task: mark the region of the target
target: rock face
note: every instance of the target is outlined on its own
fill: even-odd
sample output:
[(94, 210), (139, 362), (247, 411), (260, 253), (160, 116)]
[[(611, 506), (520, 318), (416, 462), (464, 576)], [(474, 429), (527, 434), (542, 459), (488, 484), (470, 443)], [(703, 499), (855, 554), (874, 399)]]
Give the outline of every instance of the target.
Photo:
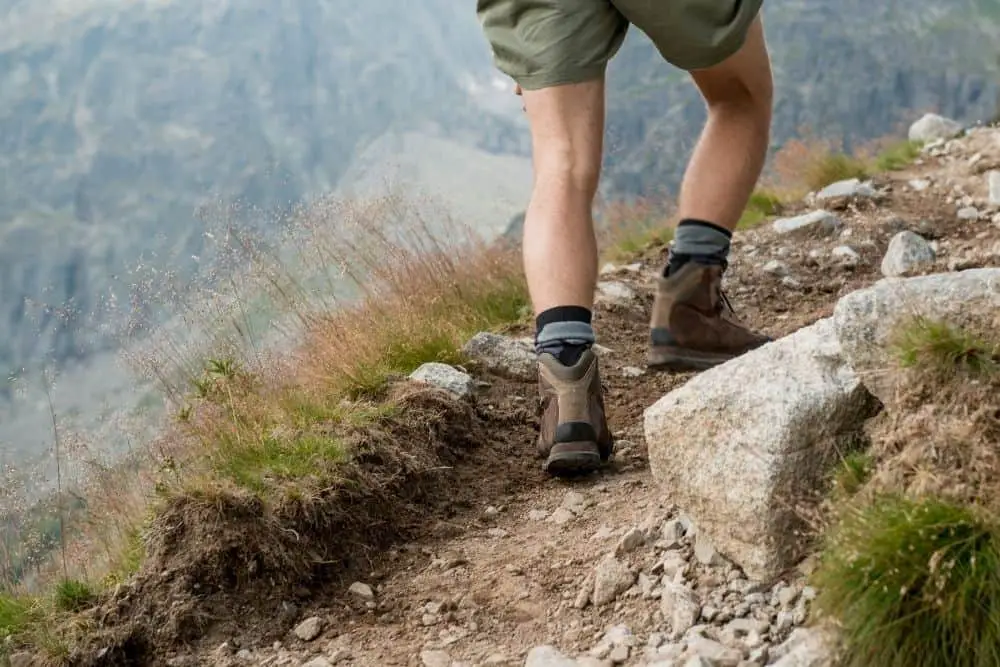
[(645, 411), (644, 425), (652, 473), (673, 501), (709, 536), (719, 552), (743, 568), (749, 577), (766, 578), (801, 556), (794, 531), (797, 520), (788, 503), (812, 491), (835, 454), (835, 437), (856, 428), (867, 415), (870, 397), (843, 358), (831, 319), (824, 319), (791, 335), (702, 374), (660, 399)]
[(892, 238), (882, 262), (881, 269), (883, 275), (889, 277), (898, 277), (903, 276), (925, 265), (933, 263), (935, 259), (935, 253), (929, 242), (919, 235), (909, 231), (902, 231)]
[(973, 313), (995, 318), (1000, 311), (1000, 268), (984, 268), (901, 279), (884, 279), (870, 287), (847, 295), (837, 303), (833, 316), (838, 340), (847, 360), (873, 394), (885, 403), (891, 391), (887, 374), (879, 372), (891, 362), (890, 339), (897, 324), (914, 316), (959, 323)]
[(956, 121), (929, 112), (910, 126), (908, 136), (911, 141), (928, 142), (940, 139), (945, 140), (953, 138), (963, 131), (963, 126)]

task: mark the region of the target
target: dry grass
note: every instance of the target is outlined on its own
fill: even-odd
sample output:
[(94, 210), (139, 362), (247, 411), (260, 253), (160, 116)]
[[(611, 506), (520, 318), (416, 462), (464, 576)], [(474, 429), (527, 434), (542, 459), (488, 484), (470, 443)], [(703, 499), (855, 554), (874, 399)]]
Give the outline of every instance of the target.
[(652, 248), (665, 246), (671, 241), (676, 224), (675, 207), (668, 198), (639, 198), (631, 201), (619, 201), (607, 202), (600, 207), (600, 232), (599, 239), (602, 249), (602, 261), (615, 263), (634, 259)]
[(895, 392), (873, 431), (871, 451), (858, 454), (837, 473), (825, 543), (815, 581), (820, 590), (819, 609), (837, 618), (844, 632), (845, 667), (919, 667), (944, 664), (977, 667), (1000, 664), (1000, 435), (1000, 343), (990, 325), (957, 324), (915, 318), (900, 325), (890, 343), (896, 361), (888, 370), (894, 377)]
[[(92, 462), (85, 491), (86, 507), (61, 537), (67, 556), (49, 550), (48, 562), (37, 562), (32, 589), (12, 585), (0, 598), (0, 652), (27, 643), (58, 659), (76, 642), (78, 628), (58, 620), (93, 603), (115, 586), (142, 574), (148, 562), (200, 572), (197, 578), (249, 580), (242, 570), (271, 573), (276, 579), (306, 576), (314, 561), (335, 562), (363, 542), (377, 545), (416, 509), (399, 510), (422, 493), (408, 487), (447, 456), (444, 447), (462, 447), (471, 427), (468, 418), (427, 398), (393, 390), (391, 385), (427, 361), (462, 363), (461, 345), (476, 332), (515, 324), (529, 313), (518, 253), (509, 248), (484, 242), (459, 224), (394, 195), (367, 202), (324, 201), (297, 215), (285, 245), (297, 249), (290, 261), (244, 235), (230, 234), (233, 255), (244, 268), (229, 280), (229, 293), (212, 292), (180, 313), (179, 324), (148, 339), (129, 361), (156, 381), (173, 406), (172, 420), (159, 435), (124, 459), (103, 465)], [(226, 536), (240, 536), (235, 545)]]

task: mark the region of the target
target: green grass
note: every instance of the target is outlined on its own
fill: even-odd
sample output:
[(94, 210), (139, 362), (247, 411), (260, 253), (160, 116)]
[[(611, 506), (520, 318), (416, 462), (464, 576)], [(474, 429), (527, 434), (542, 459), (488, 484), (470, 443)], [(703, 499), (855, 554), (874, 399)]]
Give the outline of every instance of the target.
[(73, 580), (63, 580), (55, 587), (54, 600), (56, 609), (66, 612), (75, 612), (80, 611), (92, 605), (96, 598), (94, 590), (84, 582)]
[(809, 188), (819, 190), (834, 183), (855, 178), (860, 179), (867, 179), (871, 174), (869, 167), (864, 160), (841, 152), (831, 152), (819, 156), (808, 165), (804, 178)]
[(849, 508), (830, 533), (813, 581), (820, 592), (816, 608), (837, 618), (842, 626), (845, 653), (841, 667), (992, 667), (1000, 663), (1000, 534), (994, 521), (974, 510), (934, 499), (914, 500), (886, 495), (867, 505)]
[(765, 189), (757, 189), (751, 195), (744, 212), (737, 225), (737, 229), (749, 229), (757, 226), (771, 216), (780, 213), (783, 201), (777, 194)]
[(868, 480), (873, 472), (873, 460), (869, 452), (855, 451), (845, 455), (834, 471), (833, 480), (833, 491), (835, 498), (848, 498), (856, 495)]
[(0, 649), (7, 638), (17, 638), (29, 627), (37, 615), (37, 605), (29, 599), (0, 593)]
[(651, 247), (665, 245), (673, 239), (673, 229), (660, 222), (656, 223), (638, 224), (617, 233), (615, 242), (603, 254), (603, 260), (611, 262), (621, 262), (633, 260)]
[(1000, 366), (1000, 343), (988, 341), (961, 328), (944, 322), (917, 317), (903, 324), (897, 332), (893, 346), (900, 365), (905, 368), (916, 368), (949, 376), (958, 373), (969, 373), (976, 375), (996, 372)]
[(922, 143), (907, 140), (898, 142), (889, 146), (876, 156), (875, 161), (875, 166), (878, 171), (894, 171), (904, 168), (914, 162), (920, 155)]

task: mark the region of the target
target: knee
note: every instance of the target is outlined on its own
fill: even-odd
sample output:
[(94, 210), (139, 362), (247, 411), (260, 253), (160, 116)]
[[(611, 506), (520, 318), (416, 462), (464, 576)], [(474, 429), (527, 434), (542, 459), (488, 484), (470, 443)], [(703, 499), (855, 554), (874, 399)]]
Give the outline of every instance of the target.
[(600, 156), (589, 155), (570, 144), (563, 145), (549, 145), (535, 153), (535, 175), (536, 187), (547, 189), (564, 191), (567, 195), (580, 196), (591, 199), (595, 196), (600, 177)]

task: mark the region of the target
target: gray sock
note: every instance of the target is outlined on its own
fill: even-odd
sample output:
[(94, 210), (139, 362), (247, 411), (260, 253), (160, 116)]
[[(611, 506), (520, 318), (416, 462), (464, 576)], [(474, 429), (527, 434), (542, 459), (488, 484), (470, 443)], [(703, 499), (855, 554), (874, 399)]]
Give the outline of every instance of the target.
[(683, 220), (678, 226), (669, 255), (670, 257), (668, 266), (671, 271), (676, 271), (685, 263), (692, 258), (723, 263), (727, 261), (729, 252), (732, 233), (723, 228), (707, 222), (692, 220)]
[(537, 332), (535, 346), (536, 352), (540, 354), (546, 352), (555, 356), (565, 365), (573, 365), (579, 358), (583, 351), (593, 345), (597, 340), (592, 326), (584, 322), (574, 321), (558, 321), (546, 324)]

